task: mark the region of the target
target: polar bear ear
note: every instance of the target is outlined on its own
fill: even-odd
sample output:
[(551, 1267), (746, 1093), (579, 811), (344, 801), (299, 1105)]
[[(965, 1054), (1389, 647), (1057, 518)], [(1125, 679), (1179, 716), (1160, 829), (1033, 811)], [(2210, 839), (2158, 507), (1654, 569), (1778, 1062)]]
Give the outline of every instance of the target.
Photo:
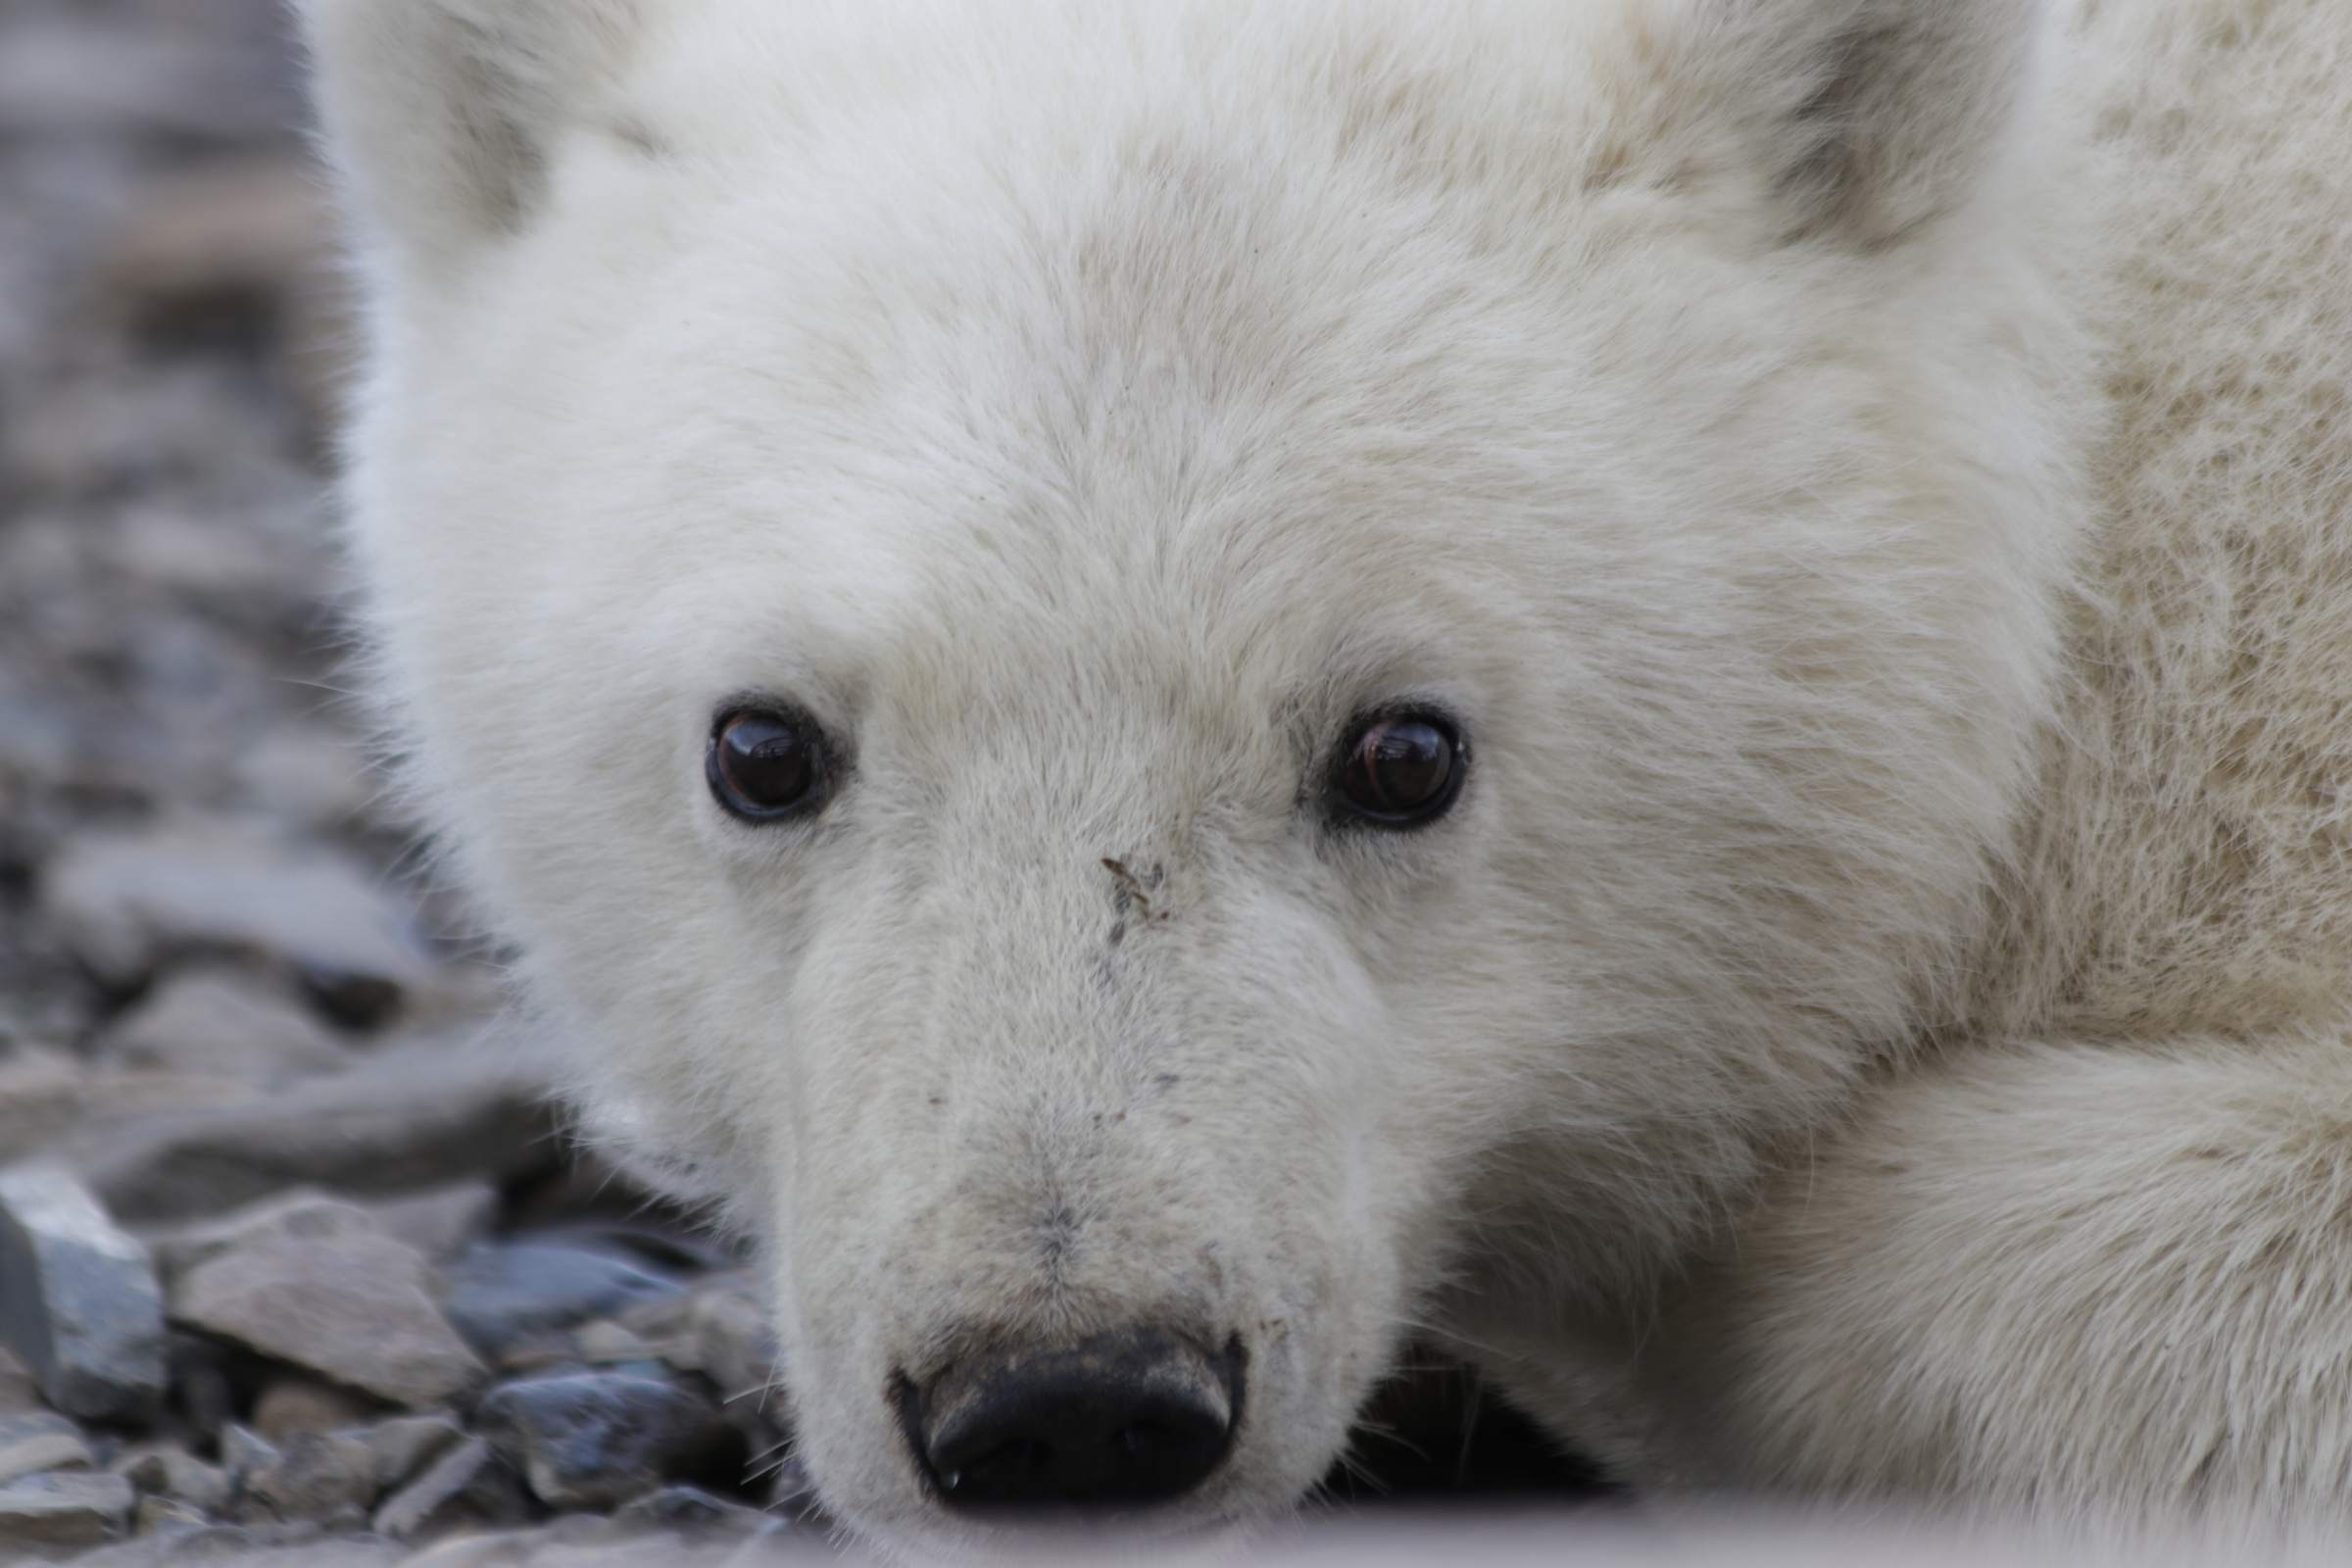
[(454, 260), (486, 238), (513, 231), (525, 220), (545, 184), (548, 141), (569, 112), (612, 70), (637, 28), (647, 0), (298, 0), (313, 54), (321, 120), (361, 213), (400, 249), (429, 266)]
[(1665, 27), (1673, 52), (1717, 103), (1763, 110), (1761, 129), (1793, 232), (1874, 247), (1897, 240), (1966, 202), (1992, 168), (2020, 105), (2044, 8), (2041, 0), (1680, 0)]

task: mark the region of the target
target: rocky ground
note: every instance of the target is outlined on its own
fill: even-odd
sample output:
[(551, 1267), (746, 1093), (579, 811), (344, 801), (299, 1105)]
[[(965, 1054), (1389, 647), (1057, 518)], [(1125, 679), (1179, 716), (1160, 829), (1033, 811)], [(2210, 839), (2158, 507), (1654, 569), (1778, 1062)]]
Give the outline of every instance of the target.
[[(466, 941), (463, 909), (420, 892), (416, 856), (363, 759), (364, 714), (340, 690), (347, 622), (323, 486), (348, 332), (301, 123), (300, 68), (275, 0), (0, 0), (0, 1557), (125, 1568), (273, 1553), (287, 1564), (735, 1563), (828, 1550), (791, 1455), (755, 1272), (727, 1240), (565, 1142), (527, 1054), (498, 1033), (495, 967)], [(1477, 1416), (1460, 1379), (1442, 1373), (1397, 1384), (1336, 1500), (1466, 1487), (1575, 1494), (1578, 1479), (1505, 1419)]]

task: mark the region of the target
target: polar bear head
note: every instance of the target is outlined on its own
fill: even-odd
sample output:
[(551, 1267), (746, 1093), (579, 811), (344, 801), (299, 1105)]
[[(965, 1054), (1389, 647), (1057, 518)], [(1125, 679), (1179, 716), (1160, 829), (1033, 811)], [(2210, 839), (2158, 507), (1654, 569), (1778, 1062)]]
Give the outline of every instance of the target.
[(2024, 0), (1561, 0), (1557, 3), (952, 0), (311, 0), (323, 102), (376, 300), (349, 492), (386, 686), (422, 798), (455, 861), (518, 947), (533, 1002), (580, 1044), (588, 1097), (724, 1185), (770, 1248), (799, 1441), (833, 1507), (879, 1538), (976, 1543), (1015, 1506), (1089, 1506), (1179, 1527), (1278, 1509), (1314, 1485), (1404, 1334), (1510, 1309), (1537, 1323), (1634, 1295), (1944, 1000), (2051, 676), (2051, 611), (2071, 517), (2065, 340), (2023, 255), (2011, 142), (2034, 32)]

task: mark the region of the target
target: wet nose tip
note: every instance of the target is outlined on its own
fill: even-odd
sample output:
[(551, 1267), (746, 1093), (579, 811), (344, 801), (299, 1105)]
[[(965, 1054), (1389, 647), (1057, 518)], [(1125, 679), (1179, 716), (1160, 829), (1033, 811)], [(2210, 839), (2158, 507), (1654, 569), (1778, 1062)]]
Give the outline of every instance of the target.
[(1058, 1348), (1005, 1349), (964, 1359), (914, 1392), (908, 1412), (909, 1439), (946, 1502), (962, 1509), (1134, 1505), (1165, 1500), (1193, 1490), (1214, 1470), (1229, 1448), (1240, 1406), (1244, 1373), (1238, 1345), (1212, 1356), (1174, 1333), (1133, 1327)]

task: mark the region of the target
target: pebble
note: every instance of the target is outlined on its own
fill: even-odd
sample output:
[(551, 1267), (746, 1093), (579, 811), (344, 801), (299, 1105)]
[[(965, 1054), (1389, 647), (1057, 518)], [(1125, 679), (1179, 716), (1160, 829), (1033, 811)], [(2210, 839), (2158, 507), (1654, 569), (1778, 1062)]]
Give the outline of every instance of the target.
[(445, 1305), (450, 1322), (490, 1360), (501, 1363), (552, 1343), (569, 1328), (594, 1318), (617, 1316), (631, 1306), (646, 1300), (685, 1297), (684, 1285), (606, 1251), (547, 1243), (516, 1242), (475, 1247), (449, 1269), (450, 1290)]
[(761, 1510), (726, 1500), (694, 1486), (678, 1485), (663, 1488), (631, 1500), (614, 1511), (612, 1522), (618, 1528), (682, 1529), (699, 1532), (720, 1530), (743, 1534), (756, 1534), (770, 1530), (780, 1522)]
[(372, 988), (396, 999), (404, 989), (427, 983), (430, 967), (413, 931), (413, 914), (348, 862), (319, 853), (296, 853), (229, 832), (175, 831), (85, 837), (72, 843), (43, 873), (40, 902), (51, 926), (91, 970), (112, 985), (127, 988), (142, 982), (166, 956), (192, 954), (257, 955), (285, 961), (307, 980), (328, 991)]
[(40, 1408), (41, 1398), (38, 1384), (20, 1356), (0, 1346), (0, 1412), (13, 1412)]
[(248, 1517), (311, 1520), (332, 1530), (355, 1530), (365, 1526), (377, 1490), (375, 1456), (366, 1440), (344, 1434), (298, 1431), (290, 1434), (272, 1457), (249, 1470), (242, 1478), (242, 1509)]
[(211, 1522), (208, 1512), (183, 1501), (159, 1495), (147, 1495), (140, 1498), (134, 1510), (133, 1527), (135, 1535), (147, 1537), (203, 1527)]
[(497, 1186), (486, 1180), (474, 1178), (408, 1195), (384, 1198), (364, 1203), (383, 1231), (438, 1264), (450, 1261), (490, 1226), (499, 1209), (500, 1196)]
[(317, 1237), (266, 1235), (208, 1257), (175, 1280), (171, 1308), (175, 1319), (412, 1409), (442, 1403), (466, 1395), (485, 1380), (488, 1371), (444, 1318), (433, 1298), (431, 1267), (411, 1249), (382, 1235), (354, 1233)]
[(65, 1416), (46, 1411), (29, 1411), (0, 1416), (0, 1484), (24, 1475), (61, 1470), (93, 1468), (94, 1458), (78, 1425)]
[(534, 1494), (558, 1508), (610, 1508), (675, 1479), (699, 1478), (743, 1456), (742, 1437), (707, 1399), (667, 1380), (616, 1372), (588, 1372), (506, 1383), (485, 1396), (475, 1415), (484, 1435), (524, 1473)]
[(12, 1159), (34, 1152), (78, 1118), (89, 1100), (82, 1065), (65, 1053), (31, 1045), (19, 1045), (0, 1060), (0, 1159)]
[(401, 1541), (422, 1541), (456, 1528), (486, 1528), (514, 1523), (526, 1515), (526, 1505), (510, 1465), (483, 1437), (472, 1437), (457, 1445), (380, 1505), (371, 1522), (377, 1534)]
[(380, 1406), (365, 1396), (315, 1378), (283, 1374), (270, 1380), (254, 1404), (251, 1426), (269, 1442), (282, 1443), (298, 1432), (325, 1433), (364, 1426)]
[(121, 1477), (102, 1473), (54, 1472), (22, 1477), (0, 1488), (0, 1546), (93, 1544), (123, 1529), (135, 1503), (132, 1486)]
[(143, 1445), (119, 1456), (109, 1470), (125, 1478), (142, 1495), (180, 1502), (209, 1515), (223, 1512), (232, 1498), (235, 1482), (230, 1472), (206, 1462), (173, 1444)]
[(232, 1480), (233, 1485), (241, 1488), (247, 1476), (275, 1462), (279, 1456), (278, 1448), (245, 1426), (231, 1422), (220, 1430), (219, 1448), (221, 1467)]
[(440, 1457), (464, 1442), (466, 1434), (457, 1422), (442, 1415), (424, 1415), (384, 1420), (368, 1431), (368, 1440), (375, 1463), (378, 1488), (387, 1492), (403, 1487)]
[(105, 303), (122, 315), (147, 316), (239, 292), (266, 295), (283, 293), (323, 261), (325, 226), (315, 197), (315, 171), (300, 155), (274, 153), (214, 161), (150, 192), (113, 233), (98, 268), (97, 285), (108, 297)]
[(403, 1193), (471, 1178), (515, 1176), (549, 1163), (557, 1130), (545, 1082), (518, 1069), (509, 1054), (480, 1034), (460, 1030), (380, 1046), (350, 1071), (310, 1079), (252, 1103), (160, 1114), (96, 1130), (72, 1148), (72, 1161), (114, 1212), (127, 1223), (161, 1222), (213, 1214), (303, 1185), (329, 1186), (349, 1194)]
[(124, 1066), (250, 1081), (270, 1087), (300, 1075), (337, 1070), (351, 1064), (352, 1053), (295, 1001), (235, 970), (202, 968), (175, 972), (160, 982), (146, 1000), (99, 1037), (94, 1049), (99, 1057)]
[(358, 1234), (383, 1234), (373, 1215), (361, 1206), (311, 1188), (296, 1188), (236, 1209), (185, 1225), (153, 1230), (146, 1238), (159, 1274), (169, 1282), (210, 1258), (235, 1248), (273, 1238), (312, 1240)]
[(62, 1412), (86, 1419), (136, 1420), (154, 1412), (165, 1391), (162, 1297), (145, 1247), (117, 1226), (86, 1187), (58, 1165), (30, 1163), (0, 1171), (0, 1335), (32, 1372), (49, 1403)]

